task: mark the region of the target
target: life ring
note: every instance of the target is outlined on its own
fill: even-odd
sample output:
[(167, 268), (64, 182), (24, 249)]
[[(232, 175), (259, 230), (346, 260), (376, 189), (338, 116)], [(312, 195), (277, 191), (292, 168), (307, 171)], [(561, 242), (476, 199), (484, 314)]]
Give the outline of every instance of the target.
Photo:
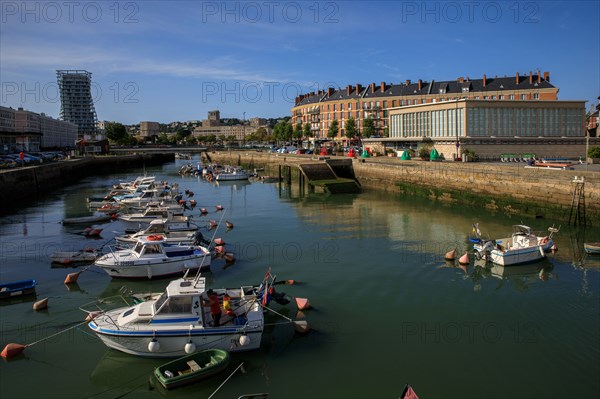
[(162, 241), (163, 239), (163, 237), (159, 235), (151, 235), (147, 237), (148, 241)]

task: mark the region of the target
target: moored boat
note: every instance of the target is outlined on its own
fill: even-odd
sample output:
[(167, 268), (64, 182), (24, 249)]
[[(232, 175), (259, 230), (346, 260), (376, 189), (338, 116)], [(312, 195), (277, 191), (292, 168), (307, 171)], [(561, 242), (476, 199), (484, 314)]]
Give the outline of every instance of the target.
[(95, 251), (91, 251), (82, 250), (78, 251), (58, 251), (54, 253), (50, 256), (51, 261), (55, 263), (68, 264), (80, 262), (92, 262), (100, 255)]
[[(193, 278), (184, 277), (171, 281), (164, 292), (141, 303), (105, 311), (95, 316), (88, 326), (108, 347), (130, 354), (148, 357), (179, 357), (195, 351), (213, 348), (225, 350), (232, 352), (254, 350), (260, 347), (264, 323), (264, 316), (261, 304), (261, 295), (254, 286), (243, 286), (239, 288), (225, 288), (212, 290), (221, 298), (229, 296), (230, 311), (222, 316), (219, 326), (214, 326), (210, 312), (210, 307), (204, 278), (198, 275)], [(107, 306), (96, 302), (89, 306), (91, 310), (81, 309), (89, 313)]]
[(154, 375), (157, 381), (166, 388), (169, 389), (193, 383), (210, 377), (221, 372), (226, 369), (230, 362), (230, 356), (227, 351), (220, 349), (209, 349), (196, 352), (161, 365), (154, 370)]
[[(550, 233), (548, 236), (539, 237), (533, 233), (529, 226), (521, 225), (513, 225), (513, 233), (511, 237), (503, 238), (492, 240), (482, 240), (478, 243), (474, 244), (475, 255), (479, 258), (488, 260), (492, 262), (503, 266), (507, 266), (520, 264), (537, 261), (543, 259), (549, 251), (556, 247), (551, 236), (559, 230), (553, 227), (547, 228)], [(477, 238), (481, 239), (479, 233)]]
[(216, 175), (216, 180), (221, 182), (225, 181), (249, 180), (250, 174), (244, 170), (238, 167), (232, 168), (234, 167), (227, 167)]
[(14, 282), (4, 283), (0, 283), (0, 299), (6, 299), (14, 297), (35, 294), (36, 280), (34, 279), (28, 279)]
[(591, 254), (600, 254), (600, 242), (591, 242), (589, 243), (584, 243), (584, 249), (586, 253)]
[(201, 246), (170, 245), (165, 243), (163, 237), (158, 235), (151, 235), (139, 238), (134, 248), (112, 251), (95, 260), (95, 265), (104, 269), (112, 278), (160, 278), (184, 273), (188, 270), (209, 270), (211, 261), (211, 256), (208, 248)]
[(137, 242), (139, 238), (151, 235), (158, 235), (163, 237), (163, 242), (168, 244), (181, 245), (199, 245), (204, 244), (208, 245), (210, 242), (204, 239), (203, 235), (197, 227), (192, 227), (188, 230), (171, 230), (169, 222), (161, 219), (151, 220), (149, 227), (138, 232), (115, 237), (115, 239), (118, 249), (125, 249), (133, 247)]
[(63, 225), (80, 224), (89, 224), (105, 222), (111, 220), (111, 215), (105, 214), (100, 215), (96, 215), (80, 217), (68, 218), (63, 219), (62, 222)]

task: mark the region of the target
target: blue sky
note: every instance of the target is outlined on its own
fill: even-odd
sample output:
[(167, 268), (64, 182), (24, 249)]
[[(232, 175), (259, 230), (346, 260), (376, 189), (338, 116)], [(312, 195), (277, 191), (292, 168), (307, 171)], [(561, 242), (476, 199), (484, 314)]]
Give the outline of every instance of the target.
[(56, 80), (56, 69), (85, 69), (93, 73), (95, 105), (99, 120), (112, 120), (130, 124), (145, 120), (167, 122), (205, 119), (208, 110), (220, 109), (222, 117), (275, 117), (289, 115), (294, 99), (298, 94), (334, 86), (415, 80), (452, 80), (464, 75), (473, 79), (542, 70), (550, 72), (551, 83), (558, 87), (560, 100), (588, 100), (587, 108), (596, 103), (600, 92), (600, 10), (598, 1), (581, 2), (539, 1), (467, 1), (447, 2), (399, 1), (379, 2), (339, 1), (251, 1), (245, 2), (201, 1), (126, 1), (26, 2), (0, 1), (0, 104), (58, 116), (60, 108)]

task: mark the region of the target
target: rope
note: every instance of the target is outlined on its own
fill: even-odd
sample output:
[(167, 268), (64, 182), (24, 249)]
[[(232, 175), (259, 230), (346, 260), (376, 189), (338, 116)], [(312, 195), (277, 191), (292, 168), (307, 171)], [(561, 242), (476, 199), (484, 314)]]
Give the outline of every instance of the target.
[(28, 347), (32, 346), (38, 343), (54, 337), (65, 332), (82, 325), (88, 323), (88, 321), (83, 320), (85, 321), (79, 323), (75, 325), (60, 331), (47, 337), (41, 339), (32, 343), (25, 345)]
[(275, 311), (276, 310), (271, 309), (267, 306), (262, 306), (266, 309), (282, 317), (290, 322), (295, 322), (292, 319)]
[(240, 369), (243, 365), (243, 361), (223, 382), (208, 398), (209, 399), (211, 399), (224, 384), (236, 373), (238, 369)]

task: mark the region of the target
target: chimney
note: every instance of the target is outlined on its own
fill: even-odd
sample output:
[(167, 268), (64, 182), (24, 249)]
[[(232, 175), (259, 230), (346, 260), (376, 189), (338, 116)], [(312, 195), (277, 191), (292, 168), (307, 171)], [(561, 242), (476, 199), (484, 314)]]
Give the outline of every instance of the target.
[(520, 73), (516, 72), (516, 76), (515, 80), (516, 78), (515, 82), (517, 86), (519, 83), (519, 74)]
[(331, 88), (331, 87), (327, 89), (327, 95), (328, 97), (332, 96), (332, 95), (334, 92), (334, 88)]
[(471, 80), (470, 79), (468, 75), (467, 74), (466, 79), (467, 82)]
[(550, 78), (549, 73), (550, 72), (546, 71), (543, 76), (545, 81), (550, 82)]
[(296, 105), (300, 102), (300, 98), (298, 95), (295, 99), (295, 103)]
[(541, 74), (539, 69), (537, 72), (537, 80), (538, 84), (541, 83)]
[(406, 83), (407, 86), (411, 84), (411, 80), (408, 80), (407, 78)]
[(348, 85), (347, 88), (347, 95), (349, 96), (351, 94), (352, 90), (352, 86), (350, 85)]
[(460, 77), (456, 80), (460, 83), (464, 83), (464, 78), (462, 77)]
[(533, 84), (532, 70), (531, 72), (530, 70), (529, 77), (529, 84)]
[(356, 85), (356, 89), (357, 95), (360, 94), (361, 90), (362, 92), (362, 88), (361, 84), (357, 83)]
[(487, 78), (485, 73), (483, 76), (483, 86), (485, 89), (487, 82)]
[(422, 81), (420, 78), (418, 81), (418, 90), (420, 91), (422, 88)]
[(385, 82), (381, 82), (381, 91), (382, 93), (385, 92)]
[(371, 83), (370, 88), (371, 88), (371, 92), (374, 93), (375, 91), (375, 83)]

